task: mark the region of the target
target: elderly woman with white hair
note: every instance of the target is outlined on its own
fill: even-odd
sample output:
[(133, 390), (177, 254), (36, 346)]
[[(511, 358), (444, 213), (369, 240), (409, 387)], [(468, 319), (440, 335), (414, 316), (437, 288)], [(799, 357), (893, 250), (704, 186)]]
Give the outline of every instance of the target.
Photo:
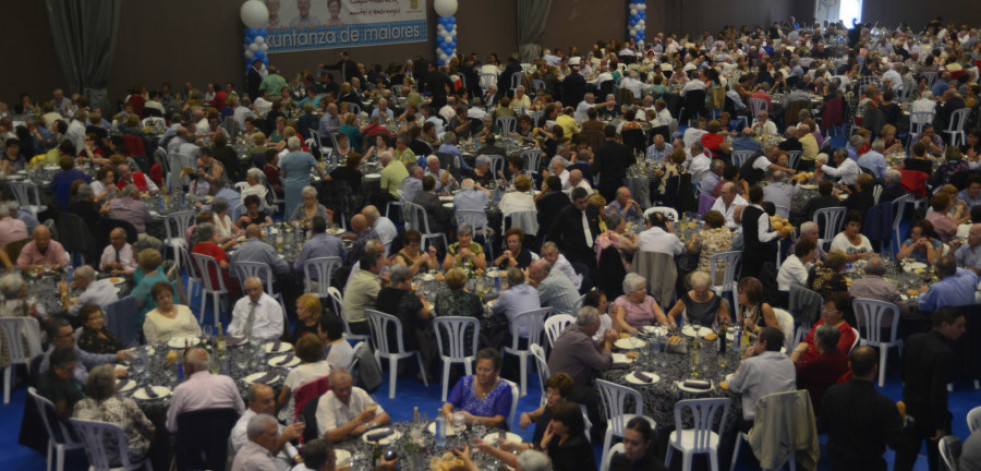
[(265, 176), (262, 170), (258, 168), (251, 168), (246, 172), (245, 181), (249, 185), (240, 192), (243, 205), (244, 203), (244, 199), (249, 195), (255, 195), (259, 197), (261, 201), (265, 202), (268, 191), (264, 184)]
[[(232, 238), (244, 234), (243, 230), (231, 221), (229, 214), (230, 208), (229, 202), (224, 198), (220, 197), (216, 197), (211, 204), (213, 214), (212, 219), (214, 225), (218, 233), (219, 241), (226, 242)], [(257, 169), (249, 169), (252, 170), (259, 170)]]
[(290, 152), (280, 160), (280, 168), (285, 177), (284, 184), (285, 207), (284, 214), (293, 214), (295, 208), (301, 204), (303, 188), (309, 186), (311, 182), (310, 175), (311, 170), (315, 170), (320, 176), (324, 177), (324, 171), (318, 166), (317, 162), (311, 154), (302, 150), (300, 138), (293, 136), (286, 141)]
[(729, 303), (712, 291), (712, 281), (710, 276), (707, 272), (698, 270), (692, 273), (689, 278), (692, 289), (684, 292), (682, 296), (668, 312), (668, 323), (672, 328), (681, 325), (697, 325), (711, 328), (718, 324), (730, 324)]
[(487, 263), (482, 245), (473, 241), (473, 229), (471, 225), (467, 223), (461, 223), (457, 229), (457, 242), (450, 245), (443, 263), (443, 269), (448, 270), (454, 267), (465, 267), (469, 266), (472, 269), (486, 269)]
[(491, 162), (491, 158), (486, 155), (478, 155), (475, 160), (475, 165), (471, 172), (471, 176), (476, 184), (482, 187), (493, 187), (495, 180), (495, 176), (493, 172), (490, 168)]
[(647, 280), (642, 276), (636, 273), (628, 273), (622, 283), (624, 293), (613, 302), (624, 309), (624, 322), (632, 328), (637, 329), (647, 325), (670, 325), (667, 317), (653, 296), (647, 294)]
[(333, 212), (328, 209), (317, 201), (318, 192), (313, 186), (306, 186), (301, 190), (302, 198), (302, 204), (298, 205), (291, 215), (289, 221), (293, 223), (298, 223), (305, 227), (310, 227), (314, 217), (319, 216), (323, 218), (330, 224), (332, 224)]
[[(155, 427), (133, 400), (116, 395), (116, 380), (114, 366), (108, 364), (98, 366), (90, 371), (85, 387), (87, 397), (76, 403), (72, 417), (76, 419), (111, 423), (121, 428), (126, 438), (126, 454), (131, 462), (139, 462), (147, 456), (155, 430)], [(106, 451), (110, 454), (110, 462), (117, 462), (114, 458), (120, 451), (113, 448)]]
[(23, 317), (32, 316), (42, 320), (47, 317), (43, 304), (35, 302), (30, 304), (27, 299), (28, 295), (27, 283), (19, 273), (11, 273), (0, 278), (0, 293), (4, 296), (5, 300), (0, 308), (0, 317)]

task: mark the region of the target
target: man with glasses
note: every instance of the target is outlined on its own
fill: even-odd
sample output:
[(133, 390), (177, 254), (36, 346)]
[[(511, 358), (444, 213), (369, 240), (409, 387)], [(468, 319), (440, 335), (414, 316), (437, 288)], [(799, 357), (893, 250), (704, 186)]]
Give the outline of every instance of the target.
[[(51, 356), (57, 347), (65, 347), (72, 348), (78, 360), (73, 367), (74, 377), (82, 384), (86, 383), (89, 369), (103, 364), (132, 359), (131, 355), (123, 349), (114, 354), (97, 354), (84, 351), (76, 346), (74, 336), (74, 330), (68, 320), (62, 317), (58, 317), (51, 320), (47, 329), (48, 334), (51, 344), (45, 353), (39, 368), (39, 373), (43, 374), (51, 368)], [(125, 377), (125, 370), (118, 370), (116, 376)]]

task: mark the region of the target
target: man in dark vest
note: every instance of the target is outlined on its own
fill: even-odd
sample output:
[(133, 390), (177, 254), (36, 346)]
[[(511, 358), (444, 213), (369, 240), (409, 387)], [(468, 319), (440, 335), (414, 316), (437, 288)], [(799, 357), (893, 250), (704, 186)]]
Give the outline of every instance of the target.
[(778, 239), (784, 235), (772, 229), (770, 223), (769, 216), (761, 206), (764, 194), (761, 186), (753, 186), (749, 191), (749, 199), (750, 205), (744, 208), (741, 219), (741, 223), (743, 231), (744, 246), (742, 258), (742, 276), (758, 277), (765, 262), (776, 263), (776, 254), (778, 246)]

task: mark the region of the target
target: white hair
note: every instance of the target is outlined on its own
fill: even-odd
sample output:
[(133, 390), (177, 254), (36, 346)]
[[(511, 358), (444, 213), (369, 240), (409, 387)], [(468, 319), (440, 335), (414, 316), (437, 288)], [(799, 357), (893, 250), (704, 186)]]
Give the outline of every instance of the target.
[(299, 138), (295, 136), (291, 136), (287, 141), (287, 147), (292, 151), (296, 151), (300, 149), (301, 147), (301, 142)]
[(516, 462), (523, 471), (548, 471), (552, 469), (552, 464), (550, 458), (543, 452), (535, 450), (526, 450), (519, 455)]
[(625, 277), (622, 283), (623, 293), (630, 293), (634, 291), (639, 287), (645, 285), (647, 281), (644, 277), (636, 273), (628, 273)]
[(470, 191), (474, 189), (475, 185), (474, 179), (468, 178), (464, 179), (461, 183), (461, 189), (465, 191)]
[(317, 197), (318, 194), (316, 189), (312, 186), (309, 186), (309, 185), (302, 188), (301, 193), (302, 196), (310, 196)]
[(711, 287), (711, 278), (709, 274), (704, 271), (699, 270), (692, 273), (690, 277), (690, 282), (693, 288), (698, 287)]
[(268, 414), (257, 414), (250, 419), (247, 425), (247, 433), (250, 438), (256, 437), (265, 433), (267, 428), (270, 424), (274, 425), (278, 425), (278, 423), (274, 417)]
[(598, 321), (599, 312), (595, 307), (591, 306), (583, 306), (579, 311), (577, 315), (576, 321), (577, 325), (582, 326), (587, 326), (593, 323)]

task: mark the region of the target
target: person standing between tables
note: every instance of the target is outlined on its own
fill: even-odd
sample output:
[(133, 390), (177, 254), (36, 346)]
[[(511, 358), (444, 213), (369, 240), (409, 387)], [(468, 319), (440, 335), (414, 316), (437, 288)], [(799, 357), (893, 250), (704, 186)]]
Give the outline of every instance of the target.
[(341, 368), (332, 369), (330, 376), (331, 390), (319, 397), (316, 412), (318, 435), (323, 437), (332, 442), (338, 442), (350, 437), (359, 437), (374, 427), (386, 425), (390, 422), (390, 417), (382, 408), (364, 389), (352, 385), (351, 373)]
[(901, 374), (903, 381), (903, 397), (907, 415), (913, 419), (913, 426), (904, 430), (903, 445), (896, 450), (895, 471), (910, 471), (914, 467), (922, 442), (927, 439), (927, 459), (931, 471), (936, 470), (939, 452), (937, 441), (951, 432), (951, 415), (948, 409), (948, 396), (947, 385), (950, 381), (955, 358), (949, 344), (964, 335), (966, 322), (963, 311), (950, 307), (944, 307), (933, 314), (933, 329), (929, 332), (915, 334), (906, 339), (902, 354)]
[(593, 173), (599, 176), (598, 190), (609, 202), (615, 199), (617, 189), (626, 178), (626, 169), (636, 163), (636, 158), (628, 147), (617, 141), (616, 126), (608, 125), (603, 129), (606, 141), (596, 152), (593, 162)]
[(858, 346), (848, 355), (848, 365), (852, 373), (851, 381), (830, 386), (824, 394), (817, 419), (819, 433), (826, 433), (828, 438), (827, 451), (832, 470), (853, 470), (886, 471), (887, 467), (883, 454), (887, 445), (898, 450), (902, 443), (902, 422), (899, 411), (893, 401), (875, 390), (875, 381), (878, 376), (878, 358), (876, 349), (869, 346)]
[(235, 304), (232, 310), (232, 318), (227, 330), (228, 335), (237, 335), (252, 339), (273, 340), (282, 336), (284, 329), (284, 317), (282, 307), (276, 299), (264, 292), (263, 282), (257, 277), (248, 277), (243, 284), (246, 296), (239, 299)]
[[(248, 408), (242, 414), (231, 431), (229, 439), (230, 451), (236, 453), (245, 446), (249, 438), (247, 430), (249, 422), (253, 417), (262, 414), (273, 416), (276, 410), (276, 401), (274, 392), (272, 388), (262, 383), (253, 383), (245, 394), (248, 402)], [(277, 424), (279, 435), (276, 445), (270, 452), (276, 462), (278, 470), (287, 469), (292, 465), (303, 461), (297, 449), (289, 442), (302, 435), (304, 424), (300, 423), (295, 423), (287, 427)]]
[(756, 342), (746, 350), (743, 360), (731, 379), (720, 383), (720, 387), (741, 394), (742, 402), (742, 419), (739, 425), (740, 431), (747, 432), (753, 427), (755, 417), (755, 408), (758, 400), (770, 394), (796, 390), (796, 373), (793, 363), (780, 351), (784, 343), (784, 333), (777, 327), (763, 327)]
[(744, 246), (742, 260), (742, 272), (743, 276), (759, 277), (766, 263), (775, 263), (779, 238), (788, 236), (789, 232), (776, 231), (772, 229), (768, 215), (761, 206), (764, 194), (761, 186), (753, 186), (749, 192), (750, 205), (742, 211), (742, 223)]

